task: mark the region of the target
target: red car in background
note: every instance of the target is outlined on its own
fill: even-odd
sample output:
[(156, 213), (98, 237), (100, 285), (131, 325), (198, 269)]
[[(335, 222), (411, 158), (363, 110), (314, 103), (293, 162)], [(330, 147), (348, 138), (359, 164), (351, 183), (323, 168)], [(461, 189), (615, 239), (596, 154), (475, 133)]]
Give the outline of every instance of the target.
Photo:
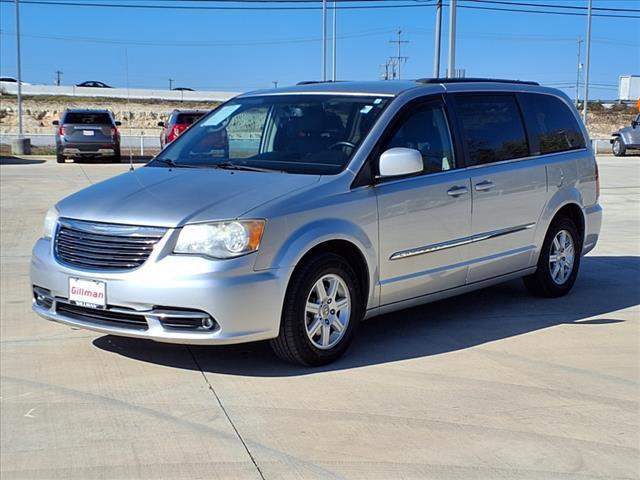
[(167, 122), (158, 122), (158, 126), (163, 127), (160, 136), (161, 148), (163, 148), (174, 140), (188, 128), (188, 127), (210, 111), (206, 110), (176, 110), (171, 113)]

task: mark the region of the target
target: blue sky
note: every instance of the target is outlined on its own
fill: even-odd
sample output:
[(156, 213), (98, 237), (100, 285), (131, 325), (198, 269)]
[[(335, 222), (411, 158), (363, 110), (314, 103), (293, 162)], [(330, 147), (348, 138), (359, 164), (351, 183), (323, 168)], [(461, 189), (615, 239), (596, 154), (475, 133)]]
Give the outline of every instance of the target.
[[(56, 69), (63, 71), (63, 85), (96, 79), (120, 87), (128, 86), (144, 88), (168, 88), (168, 78), (175, 79), (174, 86), (186, 86), (201, 90), (224, 90), (241, 91), (272, 86), (274, 79), (283, 85), (321, 77), (321, 10), (285, 11), (202, 11), (127, 9), (21, 4), (22, 56), (23, 80), (32, 83), (53, 83)], [(535, 80), (551, 85), (574, 84), (576, 79), (577, 39), (586, 35), (586, 17), (491, 11), (458, 8), (457, 67), (466, 69), (466, 76), (487, 76)], [(390, 8), (371, 10), (338, 10), (338, 79), (378, 79), (382, 65), (396, 50), (390, 42), (399, 26), (404, 32), (403, 54), (409, 58), (402, 68), (402, 78), (426, 77), (432, 73), (435, 8), (422, 6), (417, 8)], [(591, 98), (615, 99), (618, 76), (622, 74), (640, 74), (640, 19), (593, 18), (591, 78)], [(0, 3), (0, 74), (15, 76), (14, 3)], [(640, 9), (640, 0), (593, 0), (594, 7)], [(586, 6), (587, 0), (541, 0), (535, 3)], [(446, 43), (448, 11), (444, 8), (442, 65), (446, 65)], [(171, 4), (165, 0), (111, 0), (110, 3), (140, 3)], [(566, 91), (573, 96), (575, 87), (567, 87)], [(227, 6), (247, 5), (223, 3)]]

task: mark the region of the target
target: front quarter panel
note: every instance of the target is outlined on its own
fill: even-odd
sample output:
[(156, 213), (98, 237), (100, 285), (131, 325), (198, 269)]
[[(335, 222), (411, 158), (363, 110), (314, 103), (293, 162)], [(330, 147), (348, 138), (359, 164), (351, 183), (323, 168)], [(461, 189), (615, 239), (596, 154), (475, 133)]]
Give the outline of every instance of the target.
[(267, 218), (267, 225), (254, 268), (258, 270), (275, 269), (286, 267), (295, 267), (306, 253), (319, 244), (334, 240), (342, 240), (350, 242), (359, 249), (367, 263), (370, 289), (368, 297), (368, 308), (377, 305), (377, 294), (378, 274), (377, 259), (378, 243), (376, 198), (372, 188), (365, 187), (325, 196), (320, 196), (317, 192), (330, 188), (321, 184), (312, 191), (289, 197), (269, 207), (270, 212), (263, 210), (252, 211), (251, 215)]

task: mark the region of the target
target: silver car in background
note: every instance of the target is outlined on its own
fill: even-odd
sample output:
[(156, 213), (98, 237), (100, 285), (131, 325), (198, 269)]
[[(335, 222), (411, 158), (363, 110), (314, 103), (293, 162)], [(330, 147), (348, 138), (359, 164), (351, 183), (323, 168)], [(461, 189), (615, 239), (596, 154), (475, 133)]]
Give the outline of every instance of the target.
[[(597, 165), (584, 128), (565, 94), (530, 82), (428, 79), (416, 81), (320, 83), (248, 93), (234, 98), (202, 118), (146, 166), (91, 186), (60, 201), (46, 216), (43, 236), (34, 247), (31, 268), (34, 310), (44, 318), (100, 332), (173, 343), (214, 345), (269, 340), (280, 358), (305, 365), (320, 365), (334, 360), (345, 352), (360, 320), (521, 277), (532, 292), (549, 297), (563, 296), (574, 286), (581, 257), (596, 246), (601, 224)], [(221, 156), (220, 141), (227, 142)]]

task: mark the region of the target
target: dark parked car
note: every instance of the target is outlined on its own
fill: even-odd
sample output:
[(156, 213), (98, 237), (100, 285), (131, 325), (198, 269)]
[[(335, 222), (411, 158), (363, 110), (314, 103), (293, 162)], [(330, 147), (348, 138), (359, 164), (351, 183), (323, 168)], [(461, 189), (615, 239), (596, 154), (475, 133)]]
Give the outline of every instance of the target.
[(622, 128), (612, 134), (613, 137), (610, 141), (612, 145), (612, 151), (615, 156), (624, 156), (629, 149), (640, 150), (640, 114), (639, 112), (631, 122), (630, 126)]
[(76, 85), (76, 86), (80, 87), (101, 88), (114, 88), (102, 82), (98, 81), (86, 81), (81, 83)]
[(58, 163), (63, 163), (67, 157), (79, 158), (96, 157), (103, 157), (110, 158), (112, 162), (116, 163), (121, 161), (120, 144), (120, 135), (117, 128), (121, 123), (115, 120), (112, 112), (105, 110), (66, 109), (59, 120), (52, 123), (58, 127), (56, 134), (56, 154)]
[(161, 147), (163, 148), (174, 140), (188, 128), (192, 124), (209, 112), (206, 110), (180, 110), (176, 109), (170, 114), (169, 119), (165, 122), (158, 122), (158, 126), (163, 127), (160, 136)]

